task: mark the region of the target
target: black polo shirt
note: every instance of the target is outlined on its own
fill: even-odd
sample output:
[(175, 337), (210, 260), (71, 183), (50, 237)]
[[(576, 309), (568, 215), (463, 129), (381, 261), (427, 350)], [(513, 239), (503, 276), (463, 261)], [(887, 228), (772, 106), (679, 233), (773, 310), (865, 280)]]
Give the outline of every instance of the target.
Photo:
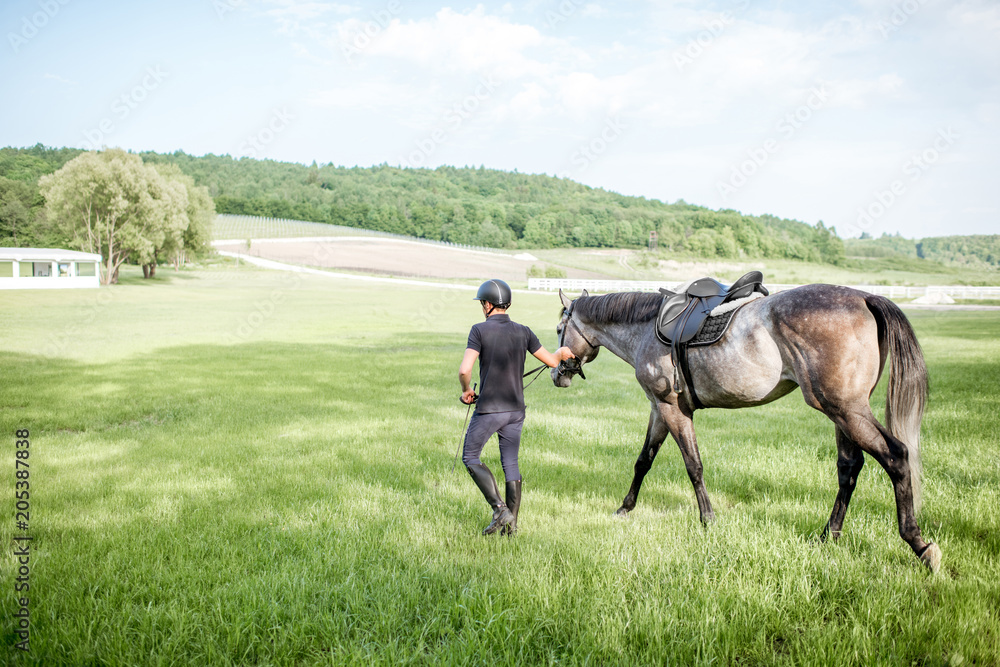
[(469, 335), (467, 347), (479, 352), (480, 375), (479, 398), (476, 404), (476, 413), (492, 413), (524, 410), (522, 379), (526, 353), (534, 353), (542, 346), (536, 336), (528, 327), (512, 321), (508, 315), (498, 313), (473, 326)]

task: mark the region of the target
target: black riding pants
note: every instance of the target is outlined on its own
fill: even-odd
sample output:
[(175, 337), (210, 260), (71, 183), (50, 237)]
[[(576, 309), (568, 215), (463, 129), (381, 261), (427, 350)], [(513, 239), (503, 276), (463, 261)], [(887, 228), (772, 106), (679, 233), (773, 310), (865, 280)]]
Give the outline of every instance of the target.
[(518, 455), (521, 435), (525, 414), (524, 410), (517, 411), (479, 414), (474, 412), (465, 439), (462, 459), (465, 466), (481, 464), (480, 453), (489, 439), (495, 432), (498, 436), (500, 456), (506, 482), (521, 480), (518, 464)]

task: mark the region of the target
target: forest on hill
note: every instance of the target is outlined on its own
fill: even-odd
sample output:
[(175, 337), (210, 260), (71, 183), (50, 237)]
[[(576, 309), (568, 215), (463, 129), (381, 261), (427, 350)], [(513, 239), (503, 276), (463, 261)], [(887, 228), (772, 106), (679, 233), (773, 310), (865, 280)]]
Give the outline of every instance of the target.
[(405, 169), (383, 165), (370, 168), (304, 165), (263, 160), (233, 159), (228, 156), (142, 153), (143, 160), (171, 162), (208, 189), (219, 213), (253, 215), (332, 223), (465, 244), (504, 248), (599, 247), (641, 247), (647, 244), (650, 231), (657, 231), (660, 248), (701, 257), (779, 257), (836, 263), (843, 258), (843, 244), (832, 229), (768, 216), (746, 216), (734, 211), (715, 211), (681, 202), (672, 204), (595, 189), (567, 179), (479, 168)]
[(845, 250), (848, 258), (903, 258), (924, 259), (938, 262), (944, 265), (994, 271), (1000, 269), (1000, 235), (969, 235), (961, 236), (929, 237), (918, 240), (907, 239), (899, 235), (884, 234), (876, 239), (863, 234), (862, 239), (850, 239), (845, 242)]
[[(843, 259), (843, 243), (830, 228), (767, 216), (746, 216), (734, 211), (714, 211), (680, 201), (672, 204), (595, 189), (567, 179), (479, 168), (403, 169), (384, 165), (369, 168), (308, 165), (212, 155), (198, 157), (179, 152), (168, 154), (145, 152), (138, 154), (146, 164), (172, 164), (209, 191), (217, 212), (285, 218), (350, 226), (464, 244), (503, 248), (602, 247), (645, 247), (652, 231), (657, 231), (659, 248), (688, 256), (732, 258), (788, 258), (837, 263)], [(1, 148), (0, 156), (0, 243), (24, 245), (59, 241), (44, 223), (44, 202), (37, 185), (39, 177), (54, 172), (83, 151), (37, 145), (30, 148)]]
[[(255, 215), (344, 225), (464, 244), (503, 248), (601, 247), (646, 247), (652, 230), (657, 232), (659, 249), (684, 256), (707, 258), (787, 258), (836, 264), (851, 263), (847, 257), (911, 256), (948, 264), (998, 267), (998, 237), (944, 237), (911, 241), (896, 237), (859, 240), (843, 241), (821, 221), (813, 225), (768, 215), (752, 216), (731, 210), (713, 210), (679, 201), (673, 203), (622, 195), (557, 177), (468, 167), (440, 167), (436, 169), (406, 169), (389, 166), (359, 167), (292, 163), (215, 155), (193, 156), (180, 151), (168, 154), (144, 152), (138, 154), (146, 164), (173, 165), (209, 192), (218, 213)], [(29, 148), (0, 148), (0, 245), (58, 245), (52, 229), (44, 224), (45, 202), (38, 187), (38, 178), (55, 171), (84, 151), (71, 148), (48, 148), (40, 144)]]

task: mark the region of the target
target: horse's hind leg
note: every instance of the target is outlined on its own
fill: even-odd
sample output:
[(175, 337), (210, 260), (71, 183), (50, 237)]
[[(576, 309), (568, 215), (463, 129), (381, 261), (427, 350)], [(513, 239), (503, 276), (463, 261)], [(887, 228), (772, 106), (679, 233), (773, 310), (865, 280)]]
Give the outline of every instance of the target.
[(837, 461), (839, 489), (829, 521), (822, 534), (823, 541), (832, 536), (835, 541), (840, 536), (845, 516), (860, 472), (864, 464), (863, 451), (837, 426), (836, 431), (836, 438), (838, 453)]
[(845, 435), (878, 462), (888, 474), (893, 485), (896, 503), (899, 532), (903, 540), (907, 542), (921, 561), (933, 571), (938, 571), (941, 555), (940, 548), (923, 540), (915, 516), (908, 450), (905, 444), (893, 436), (866, 410), (867, 414), (856, 412), (834, 420), (838, 427), (843, 429)]

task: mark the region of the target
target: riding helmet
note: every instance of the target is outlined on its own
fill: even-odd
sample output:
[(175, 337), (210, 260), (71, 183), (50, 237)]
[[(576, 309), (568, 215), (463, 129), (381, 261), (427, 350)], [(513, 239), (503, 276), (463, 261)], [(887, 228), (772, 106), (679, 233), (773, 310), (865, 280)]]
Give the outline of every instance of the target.
[(505, 309), (510, 306), (512, 298), (512, 292), (507, 283), (501, 280), (488, 280), (479, 287), (475, 300), (488, 302), (500, 309)]

